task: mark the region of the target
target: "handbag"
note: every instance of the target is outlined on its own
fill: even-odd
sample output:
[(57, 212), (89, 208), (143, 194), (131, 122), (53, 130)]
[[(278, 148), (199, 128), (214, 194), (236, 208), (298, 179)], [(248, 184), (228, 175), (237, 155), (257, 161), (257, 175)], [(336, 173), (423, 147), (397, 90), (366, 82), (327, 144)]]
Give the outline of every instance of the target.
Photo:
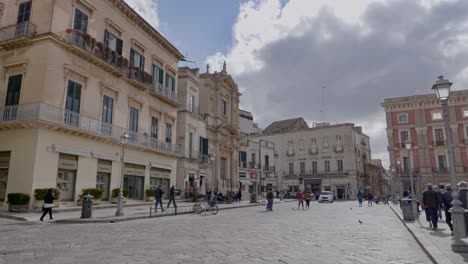
[(55, 205), (53, 203), (44, 203), (44, 208), (51, 208)]

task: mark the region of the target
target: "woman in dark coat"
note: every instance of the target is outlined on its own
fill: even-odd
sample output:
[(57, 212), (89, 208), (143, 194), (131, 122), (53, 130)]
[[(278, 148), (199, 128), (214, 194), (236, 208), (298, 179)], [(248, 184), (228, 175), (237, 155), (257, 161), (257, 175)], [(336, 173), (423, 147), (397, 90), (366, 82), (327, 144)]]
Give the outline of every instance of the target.
[(43, 213), (40, 219), (40, 221), (43, 221), (44, 216), (48, 213), (51, 221), (53, 219), (52, 214), (52, 209), (55, 198), (53, 194), (53, 189), (49, 189), (47, 193), (44, 198)]

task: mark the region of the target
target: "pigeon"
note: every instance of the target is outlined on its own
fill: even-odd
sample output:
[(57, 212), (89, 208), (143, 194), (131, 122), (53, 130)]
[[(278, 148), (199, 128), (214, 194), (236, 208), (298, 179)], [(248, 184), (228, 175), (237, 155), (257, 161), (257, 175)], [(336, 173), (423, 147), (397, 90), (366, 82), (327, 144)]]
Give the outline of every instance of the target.
[(349, 209), (352, 210), (352, 208)]
[(357, 221), (361, 224), (364, 223), (360, 220)]

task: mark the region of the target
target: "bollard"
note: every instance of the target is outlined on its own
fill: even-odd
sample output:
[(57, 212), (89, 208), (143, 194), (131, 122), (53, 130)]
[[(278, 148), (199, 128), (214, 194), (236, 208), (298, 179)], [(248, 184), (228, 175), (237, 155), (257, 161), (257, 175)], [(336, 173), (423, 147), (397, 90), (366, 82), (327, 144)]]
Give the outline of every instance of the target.
[(93, 200), (92, 202), (93, 196), (90, 195), (88, 194), (84, 196), (83, 195), (83, 200), (81, 216), (82, 219), (87, 219), (92, 217), (92, 206)]

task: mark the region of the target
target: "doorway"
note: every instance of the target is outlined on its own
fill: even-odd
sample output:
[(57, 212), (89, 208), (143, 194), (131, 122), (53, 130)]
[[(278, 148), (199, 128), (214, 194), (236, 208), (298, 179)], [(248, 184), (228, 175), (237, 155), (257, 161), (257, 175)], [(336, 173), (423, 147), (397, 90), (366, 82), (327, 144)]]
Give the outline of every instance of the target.
[(343, 187), (336, 187), (337, 197), (338, 200), (341, 200), (345, 198), (345, 188)]
[(96, 182), (96, 188), (99, 189), (103, 190), (102, 200), (104, 201), (108, 201), (109, 199), (110, 180), (110, 175), (111, 174), (107, 173), (98, 172)]
[(144, 177), (140, 176), (125, 175), (124, 178), (124, 189), (128, 189), (128, 198), (132, 199), (143, 200)]
[(61, 201), (73, 201), (74, 199), (74, 190), (76, 175), (76, 171), (67, 170), (59, 169), (57, 179), (57, 187), (60, 191), (60, 195)]

